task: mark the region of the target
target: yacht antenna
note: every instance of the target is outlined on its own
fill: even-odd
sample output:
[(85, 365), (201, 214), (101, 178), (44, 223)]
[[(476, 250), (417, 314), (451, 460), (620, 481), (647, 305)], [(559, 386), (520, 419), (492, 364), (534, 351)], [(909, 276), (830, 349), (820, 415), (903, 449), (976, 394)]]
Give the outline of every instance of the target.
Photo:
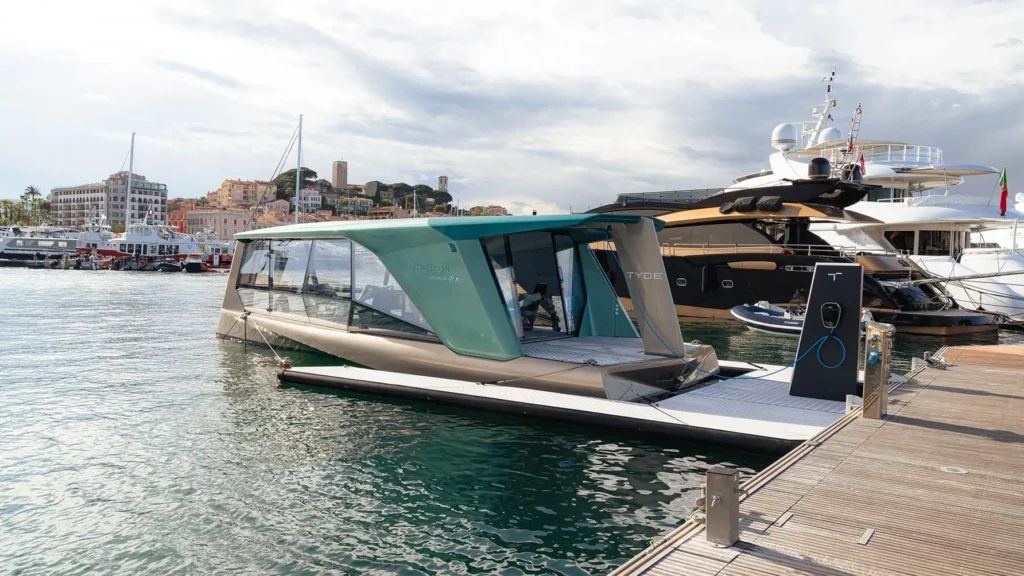
[(301, 182), (302, 162), (302, 123), (303, 115), (300, 114), (298, 130), (298, 140), (297, 163), (295, 199), (295, 212), (294, 223), (298, 225), (299, 221), (300, 201), (299, 203)]
[(135, 132), (133, 132), (131, 136), (131, 142), (129, 156), (129, 168), (127, 182), (127, 198), (126, 207), (125, 232), (127, 232), (131, 217), (130, 212), (131, 208), (132, 178), (134, 159), (134, 150)]
[(812, 109), (812, 116), (816, 117), (817, 121), (814, 126), (810, 131), (805, 131), (804, 135), (808, 137), (805, 145), (805, 149), (815, 144), (820, 133), (825, 129), (827, 122), (832, 120), (831, 111), (838, 102), (833, 98), (833, 87), (835, 80), (836, 72), (834, 68), (830, 75), (821, 79), (827, 83), (825, 100), (824, 105), (819, 109), (816, 105)]

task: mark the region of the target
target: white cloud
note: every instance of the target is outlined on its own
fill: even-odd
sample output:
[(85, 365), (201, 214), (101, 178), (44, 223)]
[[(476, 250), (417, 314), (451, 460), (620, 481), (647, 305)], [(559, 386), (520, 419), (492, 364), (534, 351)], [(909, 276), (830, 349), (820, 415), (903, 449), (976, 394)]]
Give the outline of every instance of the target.
[(507, 3), (350, 1), (346, 3), (190, 0), (65, 2), (40, 0), (8, 6), (7, 21), (27, 23), (0, 34), (0, 61), (7, 82), (0, 94), (6, 129), (0, 140), (0, 197), (14, 196), (29, 183), (43, 188), (101, 179), (121, 166), (131, 131), (138, 132), (138, 171), (168, 185), (173, 195), (195, 196), (217, 187), (224, 177), (266, 178), (275, 165), (301, 111), (305, 116), (305, 164), (327, 175), (332, 159), (348, 159), (351, 179), (436, 183), (439, 173), (452, 176), (452, 192), (466, 203), (499, 203), (516, 210), (547, 212), (599, 205), (620, 192), (718, 185), (764, 164), (767, 134), (775, 123), (805, 117), (805, 105), (820, 100), (817, 78), (840, 65), (840, 110), (853, 109), (845, 98), (876, 96), (877, 102), (865, 101), (865, 124), (885, 138), (939, 137), (923, 143), (993, 156), (954, 159), (974, 163), (1011, 163), (1019, 120), (959, 122), (956, 134), (920, 128), (1000, 110), (1024, 82), (1019, 30), (1024, 26), (1022, 3), (916, 0), (829, 5), (738, 0), (683, 3), (665, 0)]

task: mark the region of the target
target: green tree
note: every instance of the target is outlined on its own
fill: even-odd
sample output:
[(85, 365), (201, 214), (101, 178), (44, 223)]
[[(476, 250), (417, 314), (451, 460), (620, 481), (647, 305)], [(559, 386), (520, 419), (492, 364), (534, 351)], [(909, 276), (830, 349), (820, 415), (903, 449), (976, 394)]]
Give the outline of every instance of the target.
[(429, 185), (419, 184), (412, 187), (412, 190), (419, 196), (430, 197), (434, 196), (435, 192)]
[(5, 199), (0, 201), (0, 224), (5, 225), (11, 225), (18, 224), (22, 213), (22, 208), (16, 201)]
[[(290, 200), (295, 196), (296, 169), (290, 169), (278, 175), (273, 181), (277, 188), (277, 193), (276, 198)], [(303, 166), (301, 174), (302, 179), (301, 188), (312, 187), (317, 187), (318, 176), (316, 172)]]
[(405, 196), (412, 193), (413, 187), (403, 182), (392, 184), (389, 187), (394, 194), (396, 198)]
[(450, 204), (453, 199), (449, 192), (439, 190), (435, 192), (434, 199), (437, 204)]
[(376, 205), (380, 205), (382, 201), (382, 194), (380, 189), (378, 188), (375, 192), (374, 197), (373, 195), (373, 200)]
[(125, 229), (125, 225), (121, 223), (116, 223), (111, 225), (111, 232), (115, 234), (120, 234), (124, 233)]
[(30, 224), (39, 222), (41, 214), (40, 203), (41, 194), (36, 186), (30, 185), (25, 188), (24, 192), (21, 196), (22, 203), (25, 211), (25, 216)]

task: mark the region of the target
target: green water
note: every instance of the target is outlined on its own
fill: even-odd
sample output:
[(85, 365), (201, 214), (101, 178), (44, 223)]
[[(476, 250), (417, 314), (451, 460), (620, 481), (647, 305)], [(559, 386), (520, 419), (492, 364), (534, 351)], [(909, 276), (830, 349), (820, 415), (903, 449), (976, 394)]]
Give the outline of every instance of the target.
[[(767, 465), (773, 458), (736, 450), (410, 402), (277, 385), (275, 357), (267, 350), (215, 338), (214, 330), (224, 285), (223, 276), (3, 269), (0, 276), (0, 574), (148, 574), (605, 574), (679, 523), (691, 512), (705, 468), (720, 463), (735, 465), (748, 474)], [(796, 341), (753, 333), (731, 324), (686, 324), (684, 335), (716, 345), (722, 357), (784, 363), (791, 360)], [(899, 360), (937, 344), (918, 341), (897, 346)], [(290, 354), (294, 364), (324, 364), (330, 358)]]
[[(225, 278), (182, 274), (3, 269), (0, 276), (0, 574), (449, 574), (605, 574), (683, 520), (691, 510), (706, 467), (729, 462), (749, 473), (768, 464), (772, 458), (739, 451), (436, 406), (277, 385), (274, 356), (267, 350), (213, 337)], [(323, 364), (326, 358), (292, 356), (293, 363)]]

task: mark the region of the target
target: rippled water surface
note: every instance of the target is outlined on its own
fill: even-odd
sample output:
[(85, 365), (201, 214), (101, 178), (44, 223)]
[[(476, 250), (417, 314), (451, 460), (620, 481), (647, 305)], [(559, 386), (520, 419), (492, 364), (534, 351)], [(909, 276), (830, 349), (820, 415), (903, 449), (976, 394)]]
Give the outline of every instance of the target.
[[(0, 278), (0, 574), (188, 574), (233, 573), (312, 574), (531, 573), (600, 574), (608, 571), (686, 518), (707, 465), (726, 462), (754, 471), (772, 460), (763, 455), (421, 404), (277, 385), (274, 359), (270, 351), (215, 338), (214, 330), (224, 283), (223, 276), (3, 269)], [(296, 364), (326, 363), (328, 358), (291, 356)]]
[[(315, 574), (532, 573), (605, 574), (689, 515), (706, 467), (729, 462), (749, 473), (770, 463), (770, 456), (410, 402), (277, 385), (274, 356), (267, 350), (216, 339), (214, 331), (224, 276), (1, 269), (0, 286), (0, 574), (199, 574), (222, 573)], [(684, 322), (684, 335), (716, 345), (722, 357), (788, 363), (797, 341), (750, 332), (735, 325)], [(909, 355), (940, 346), (937, 341), (903, 340), (898, 345), (898, 368), (906, 370)], [(331, 358), (289, 354), (294, 364), (324, 364)]]

